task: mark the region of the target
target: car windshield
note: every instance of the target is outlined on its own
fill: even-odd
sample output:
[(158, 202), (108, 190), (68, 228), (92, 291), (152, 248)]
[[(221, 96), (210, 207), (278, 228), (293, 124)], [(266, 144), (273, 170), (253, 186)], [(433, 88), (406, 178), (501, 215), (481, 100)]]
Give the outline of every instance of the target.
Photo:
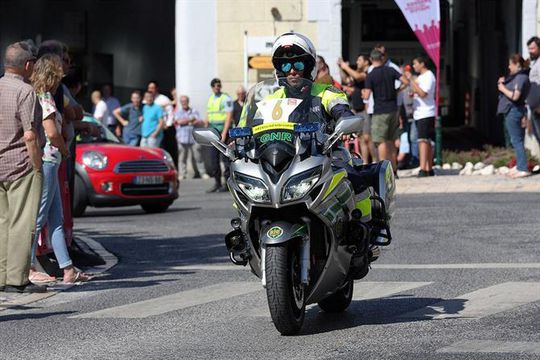
[(85, 113), (84, 116), (83, 121), (92, 123), (98, 126), (100, 132), (100, 136), (95, 136), (85, 135), (79, 134), (76, 139), (77, 143), (120, 143), (120, 140), (106, 127), (102, 124), (90, 114)]
[(268, 79), (253, 86), (248, 93), (243, 111), (241, 124), (251, 129), (255, 143), (255, 152), (257, 159), (271, 144), (279, 144), (280, 150), (288, 151), (287, 147), (294, 151), (295, 125), (300, 124), (318, 123), (322, 127), (316, 132), (324, 132), (325, 119), (322, 118), (322, 111), (313, 111), (314, 107), (321, 106), (317, 101), (317, 97), (312, 94), (312, 82), (306, 79), (297, 79), (292, 81), (284, 78)]

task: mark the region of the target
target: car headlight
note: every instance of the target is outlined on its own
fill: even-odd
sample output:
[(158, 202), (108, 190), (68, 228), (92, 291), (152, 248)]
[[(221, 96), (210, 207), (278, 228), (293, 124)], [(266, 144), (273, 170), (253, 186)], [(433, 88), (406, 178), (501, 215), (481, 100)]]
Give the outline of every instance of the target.
[(282, 201), (284, 202), (293, 201), (301, 198), (305, 196), (313, 187), (317, 183), (320, 178), (322, 167), (317, 167), (317, 168), (309, 170), (293, 177), (287, 182), (284, 188), (282, 195)]
[(234, 178), (237, 184), (243, 193), (249, 198), (253, 201), (263, 203), (270, 203), (269, 191), (267, 187), (264, 182), (259, 179), (235, 172), (234, 174)]
[(93, 169), (98, 170), (102, 170), (107, 167), (108, 161), (108, 160), (107, 156), (100, 152), (94, 151), (88, 151), (83, 154), (82, 159), (83, 164)]
[(163, 158), (171, 170), (176, 168), (176, 166), (172, 157), (167, 151), (163, 150), (162, 149), (163, 153)]

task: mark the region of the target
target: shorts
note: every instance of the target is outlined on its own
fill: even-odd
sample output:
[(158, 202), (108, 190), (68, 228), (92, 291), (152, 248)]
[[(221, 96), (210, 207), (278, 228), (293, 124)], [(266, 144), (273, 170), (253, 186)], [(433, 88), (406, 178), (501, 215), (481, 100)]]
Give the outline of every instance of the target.
[(434, 139), (435, 131), (434, 126), (435, 118), (433, 117), (429, 117), (427, 118), (419, 119), (415, 121), (416, 123), (417, 130), (418, 134), (418, 141), (430, 141)]
[(395, 112), (383, 114), (372, 114), (371, 133), (373, 142), (377, 144), (389, 141), (396, 141), (399, 137), (399, 122), (398, 113), (396, 110)]

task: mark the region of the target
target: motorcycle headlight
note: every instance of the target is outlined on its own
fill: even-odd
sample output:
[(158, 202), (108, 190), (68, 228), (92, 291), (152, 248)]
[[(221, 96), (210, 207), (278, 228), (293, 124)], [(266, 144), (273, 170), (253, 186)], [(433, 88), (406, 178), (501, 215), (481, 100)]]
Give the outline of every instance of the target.
[(163, 150), (163, 158), (171, 170), (176, 168), (176, 166), (172, 157), (167, 151)]
[(304, 172), (291, 178), (286, 184), (283, 191), (282, 196), (282, 201), (284, 202), (293, 201), (301, 198), (308, 194), (309, 192), (318, 181), (320, 179), (322, 167), (318, 167), (305, 172)]
[(235, 172), (234, 177), (237, 184), (243, 193), (249, 198), (253, 201), (263, 203), (270, 203), (269, 191), (266, 185), (259, 179)]
[(102, 170), (106, 168), (108, 163), (108, 159), (107, 156), (100, 152), (94, 151), (89, 151), (84, 153), (82, 157), (82, 161), (84, 165), (95, 170)]

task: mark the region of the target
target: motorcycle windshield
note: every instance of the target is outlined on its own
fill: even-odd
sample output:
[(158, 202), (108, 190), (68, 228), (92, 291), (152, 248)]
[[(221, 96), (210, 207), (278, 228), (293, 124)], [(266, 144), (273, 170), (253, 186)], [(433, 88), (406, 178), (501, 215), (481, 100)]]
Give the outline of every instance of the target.
[(320, 104), (317, 106), (317, 97), (312, 94), (313, 83), (307, 79), (281, 78), (272, 78), (259, 83), (252, 87), (248, 92), (242, 114), (241, 125), (251, 128), (255, 145), (255, 158), (268, 157), (270, 153), (272, 158), (292, 157), (296, 154), (295, 143), (296, 135), (294, 131), (296, 124), (303, 124), (313, 122), (324, 125), (325, 121), (320, 110)]

